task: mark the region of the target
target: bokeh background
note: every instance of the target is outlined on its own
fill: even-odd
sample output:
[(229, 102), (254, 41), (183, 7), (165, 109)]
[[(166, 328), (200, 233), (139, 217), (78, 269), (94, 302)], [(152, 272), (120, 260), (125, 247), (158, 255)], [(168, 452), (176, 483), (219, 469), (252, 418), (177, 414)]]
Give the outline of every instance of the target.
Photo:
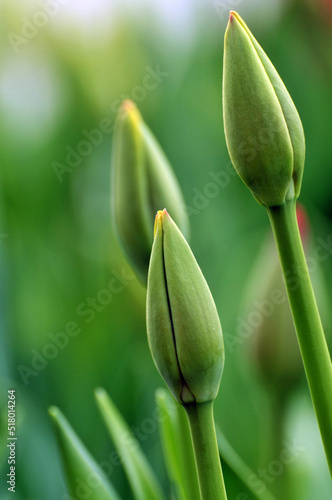
[[(17, 499), (38, 500), (65, 498), (66, 491), (53, 432), (46, 409), (50, 404), (59, 406), (99, 463), (106, 459), (113, 449), (94, 403), (93, 391), (98, 385), (106, 388), (137, 436), (167, 492), (169, 487), (161, 452), (158, 431), (144, 432), (141, 424), (154, 413), (154, 390), (163, 384), (148, 351), (145, 327), (145, 292), (124, 259), (110, 221), (110, 163), (112, 128), (98, 133), (102, 119), (113, 125), (121, 100), (132, 98), (164, 149), (182, 186), (191, 221), (191, 245), (215, 298), (225, 335), (226, 361), (220, 392), (215, 404), (216, 420), (235, 449), (254, 471), (268, 470), (267, 486), (283, 499), (330, 499), (331, 485), (303, 371), (292, 343), (294, 333), (286, 312), (276, 305), (266, 314), (259, 305), (276, 286), (271, 269), (276, 269), (275, 253), (268, 240), (270, 231), (266, 214), (235, 174), (229, 162), (223, 133), (221, 95), (223, 38), (230, 8), (239, 11), (274, 63), (291, 94), (302, 118), (308, 148), (301, 202), (307, 213), (306, 244), (327, 335), (331, 339), (329, 312), (332, 290), (332, 9), (330, 0), (137, 1), (103, 0), (2, 0), (0, 6), (0, 237), (1, 295), (0, 344), (1, 406), (5, 409), (8, 389), (16, 388), (18, 427)], [(225, 478), (230, 498), (241, 500), (253, 498), (231, 470), (225, 466)], [(259, 343), (262, 332), (269, 331), (279, 324), (286, 341), (274, 351)], [(133, 498), (121, 467), (116, 465), (110, 478), (124, 499)], [(274, 466), (287, 442), (300, 447), (290, 464)], [(2, 447), (1, 499), (11, 498), (3, 477), (7, 474), (6, 449)], [(59, 348), (54, 339), (71, 326), (78, 334)], [(114, 277), (120, 290), (107, 300), (102, 291)], [(244, 328), (256, 310), (257, 328)], [(2, 440), (6, 435), (6, 413), (2, 413)], [(146, 74), (152, 74), (156, 85), (147, 84)]]

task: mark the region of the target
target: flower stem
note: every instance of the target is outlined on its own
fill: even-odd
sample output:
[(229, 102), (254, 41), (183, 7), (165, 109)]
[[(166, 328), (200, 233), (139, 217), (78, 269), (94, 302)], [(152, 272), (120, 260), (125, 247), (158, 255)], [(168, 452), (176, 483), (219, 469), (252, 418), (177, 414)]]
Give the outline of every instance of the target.
[(227, 500), (227, 498), (221, 466), (216, 436), (213, 414), (213, 401), (205, 403), (186, 405), (185, 408), (188, 417), (195, 454), (196, 465), (198, 474), (201, 496), (202, 500)]
[(296, 217), (296, 204), (294, 200), (280, 206), (267, 208), (268, 213), (277, 245), (281, 262), (289, 300), (308, 383), (329, 467), (332, 475), (332, 369), (331, 360), (314, 294), (306, 262)]

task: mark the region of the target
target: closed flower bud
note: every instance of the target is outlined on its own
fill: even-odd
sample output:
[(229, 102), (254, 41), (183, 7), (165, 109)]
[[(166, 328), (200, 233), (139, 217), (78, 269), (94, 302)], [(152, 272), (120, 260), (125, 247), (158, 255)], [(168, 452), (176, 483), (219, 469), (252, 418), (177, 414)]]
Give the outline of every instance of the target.
[(150, 253), (153, 241), (153, 226), (155, 213), (160, 206), (166, 206), (187, 238), (189, 230), (189, 222), (180, 188), (173, 172), (163, 152), (151, 132), (143, 121), (134, 103), (130, 101), (125, 101), (120, 109), (115, 126), (112, 161), (112, 208), (115, 226), (119, 239), (126, 254), (141, 281), (146, 283)]
[(221, 326), (215, 304), (207, 284), (188, 244), (166, 210), (157, 212), (155, 226), (155, 235), (150, 262), (147, 295), (147, 330), (150, 349), (156, 366), (176, 399), (182, 404), (201, 403), (213, 400), (218, 393), (224, 362), (224, 347)]
[(302, 125), (296, 108), (287, 90), (273, 65), (244, 22), (237, 13), (231, 12), (225, 36), (223, 81), (223, 102), (224, 124), (227, 145), (232, 162), (240, 177), (251, 190), (257, 201), (266, 206), (278, 206), (288, 200), (297, 198), (300, 192), (305, 156), (305, 143)]

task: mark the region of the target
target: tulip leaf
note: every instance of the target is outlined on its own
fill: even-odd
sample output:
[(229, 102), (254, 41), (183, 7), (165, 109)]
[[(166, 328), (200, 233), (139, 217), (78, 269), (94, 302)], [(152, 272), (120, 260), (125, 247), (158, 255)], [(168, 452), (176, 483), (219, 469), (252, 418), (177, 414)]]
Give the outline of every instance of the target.
[(175, 401), (167, 390), (159, 388), (156, 392), (156, 400), (159, 413), (159, 422), (161, 438), (166, 465), (170, 479), (174, 483), (177, 493), (178, 500), (200, 500), (200, 494), (195, 461), (193, 448), (188, 421), (184, 409)]
[(266, 487), (262, 488), (258, 488), (257, 485), (265, 485), (249, 467), (245, 463), (233, 448), (220, 429), (216, 425), (217, 438), (220, 456), (229, 467), (250, 491), (257, 500), (275, 500), (275, 498)]
[(98, 388), (95, 392), (97, 403), (108, 430), (111, 438), (114, 443), (122, 462), (126, 473), (134, 496), (136, 500), (164, 500), (164, 496), (157, 479), (138, 443), (136, 439), (112, 401), (104, 389)]
[(58, 442), (61, 452), (62, 460), (66, 476), (68, 489), (71, 496), (67, 498), (89, 498), (89, 500), (120, 500), (120, 498), (108, 480), (106, 475), (82, 443), (60, 410), (56, 407), (49, 407), (49, 414), (55, 427)]

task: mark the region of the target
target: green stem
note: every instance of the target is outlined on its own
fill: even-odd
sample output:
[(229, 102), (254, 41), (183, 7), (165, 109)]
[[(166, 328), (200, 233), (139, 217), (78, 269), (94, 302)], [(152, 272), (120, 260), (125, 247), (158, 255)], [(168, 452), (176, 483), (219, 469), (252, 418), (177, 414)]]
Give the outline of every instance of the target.
[(277, 207), (271, 207), (267, 209), (278, 248), (289, 300), (308, 383), (329, 467), (332, 475), (332, 369), (331, 360), (320, 318), (304, 254), (296, 217), (296, 202), (292, 201)]
[(227, 500), (227, 498), (220, 461), (213, 416), (213, 401), (205, 403), (188, 405), (185, 406), (189, 422), (194, 449), (199, 481), (201, 496), (202, 500)]

